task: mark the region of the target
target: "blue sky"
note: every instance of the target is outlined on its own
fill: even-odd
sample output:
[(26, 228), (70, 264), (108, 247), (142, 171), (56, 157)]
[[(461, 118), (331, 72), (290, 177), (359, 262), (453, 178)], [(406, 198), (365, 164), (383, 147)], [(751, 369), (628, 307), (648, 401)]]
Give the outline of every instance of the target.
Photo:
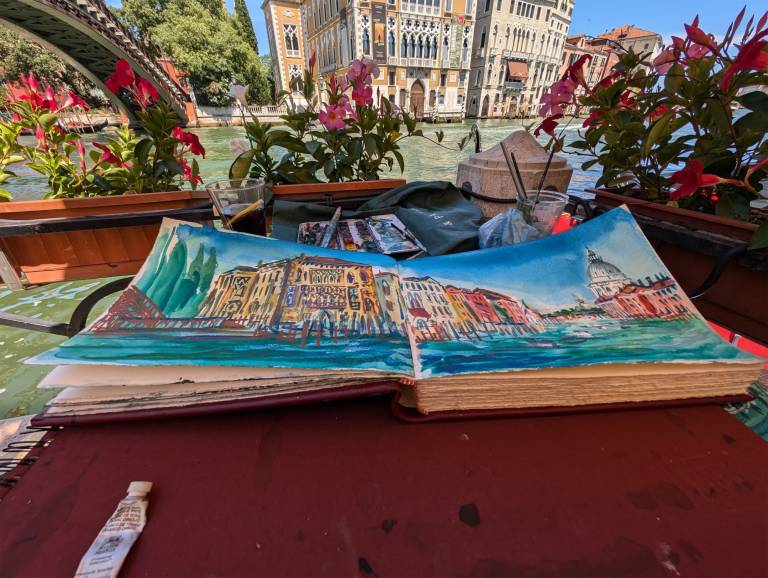
[[(724, 34), (728, 24), (745, 4), (749, 13), (763, 12), (766, 8), (764, 0), (737, 1), (727, 0), (642, 0), (636, 1), (576, 0), (571, 29), (571, 33), (583, 33), (595, 35), (622, 24), (634, 24), (639, 27), (660, 33), (667, 40), (672, 34), (682, 34), (684, 22), (690, 23), (696, 14), (700, 15), (702, 28), (718, 36)], [(263, 13), (261, 9), (261, 0), (246, 0), (257, 36), (261, 53), (269, 53)], [(232, 10), (234, 0), (227, 0), (228, 8)], [(119, 5), (119, 0), (108, 0), (108, 4)]]

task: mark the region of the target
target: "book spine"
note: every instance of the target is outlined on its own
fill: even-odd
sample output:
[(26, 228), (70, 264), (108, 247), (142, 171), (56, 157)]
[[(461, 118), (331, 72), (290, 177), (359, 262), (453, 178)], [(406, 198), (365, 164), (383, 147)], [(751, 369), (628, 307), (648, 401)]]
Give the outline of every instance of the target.
[(0, 450), (0, 502), (7, 493), (19, 482), (28, 469), (36, 463), (44, 449), (50, 445), (55, 438), (55, 432), (62, 428), (51, 426), (38, 426), (34, 425), (25, 427), (12, 436), (7, 445)]

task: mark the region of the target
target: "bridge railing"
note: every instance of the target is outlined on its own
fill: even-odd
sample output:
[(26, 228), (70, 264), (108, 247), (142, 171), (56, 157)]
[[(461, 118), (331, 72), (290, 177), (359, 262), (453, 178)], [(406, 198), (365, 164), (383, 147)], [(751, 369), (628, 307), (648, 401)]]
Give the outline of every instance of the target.
[[(204, 118), (208, 117), (221, 119), (230, 118), (240, 118), (242, 113), (239, 107), (229, 106), (225, 107), (203, 106), (198, 106), (198, 118)], [(252, 114), (258, 117), (278, 117), (288, 112), (285, 106), (281, 105), (252, 105), (247, 107), (246, 112), (246, 117)]]

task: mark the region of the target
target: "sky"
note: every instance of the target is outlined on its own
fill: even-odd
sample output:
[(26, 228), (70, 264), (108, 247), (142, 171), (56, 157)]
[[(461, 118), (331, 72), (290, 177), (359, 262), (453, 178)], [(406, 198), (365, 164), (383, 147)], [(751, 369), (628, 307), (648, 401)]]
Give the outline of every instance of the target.
[[(633, 1), (605, 0), (575, 0), (575, 5), (572, 24), (570, 30), (571, 34), (581, 33), (596, 35), (620, 25), (630, 24), (659, 33), (667, 40), (673, 35), (681, 35), (684, 29), (682, 24), (691, 22), (698, 12), (702, 26), (705, 31), (720, 37), (741, 8), (746, 5), (748, 14), (766, 10), (765, 0), (734, 1), (730, 0), (638, 0)], [(269, 50), (263, 14), (261, 7), (261, 0), (246, 0), (259, 43), (259, 49), (262, 54), (268, 54)], [(120, 5), (120, 0), (107, 0), (110, 5)], [(233, 0), (226, 0), (230, 11), (233, 9)]]

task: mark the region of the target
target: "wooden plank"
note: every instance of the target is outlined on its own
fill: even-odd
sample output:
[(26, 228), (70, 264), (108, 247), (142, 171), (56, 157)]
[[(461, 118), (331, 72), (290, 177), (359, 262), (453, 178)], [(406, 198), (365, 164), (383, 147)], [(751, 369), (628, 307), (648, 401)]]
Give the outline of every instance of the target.
[(10, 290), (14, 291), (23, 290), (24, 286), (23, 282), (2, 248), (0, 248), (0, 278)]

